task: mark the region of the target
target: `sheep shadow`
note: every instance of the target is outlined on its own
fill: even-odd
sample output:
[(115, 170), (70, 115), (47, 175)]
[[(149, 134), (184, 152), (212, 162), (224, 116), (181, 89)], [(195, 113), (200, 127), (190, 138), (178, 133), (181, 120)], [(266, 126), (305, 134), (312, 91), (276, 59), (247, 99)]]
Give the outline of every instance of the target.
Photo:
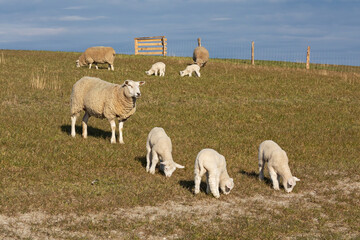
[[(248, 177), (251, 178), (255, 179), (259, 181), (259, 174), (253, 171), (252, 172), (248, 172), (244, 170), (240, 170), (240, 172), (239, 173)], [(264, 181), (267, 185), (272, 186), (272, 182), (270, 178), (264, 177)]]
[(146, 156), (138, 156), (134, 158), (136, 159), (135, 160), (141, 163), (142, 167), (146, 168)]
[[(194, 186), (195, 184), (193, 180), (180, 180), (179, 182), (180, 186), (181, 186), (185, 189), (186, 189), (193, 194), (194, 192)], [(207, 184), (205, 182), (201, 182), (200, 187), (200, 192), (206, 192)]]
[[(88, 127), (88, 136), (92, 136), (93, 137), (106, 139), (111, 138), (111, 132), (102, 130), (100, 129), (89, 126)], [(67, 133), (69, 136), (71, 133), (71, 125), (62, 125), (61, 127), (61, 131)], [(82, 132), (82, 127), (80, 126), (75, 126), (75, 132), (81, 136)]]

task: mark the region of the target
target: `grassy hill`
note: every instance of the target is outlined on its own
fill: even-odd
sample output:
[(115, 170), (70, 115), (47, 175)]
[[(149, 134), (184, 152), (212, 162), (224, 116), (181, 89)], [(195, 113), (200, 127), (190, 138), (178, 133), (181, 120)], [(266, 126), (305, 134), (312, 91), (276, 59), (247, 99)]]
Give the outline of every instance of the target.
[[(275, 63), (252, 66), (246, 63), (219, 60), (211, 61), (201, 71), (201, 77), (179, 77), (179, 71), (184, 69), (191, 59), (175, 57), (152, 57), (116, 55), (114, 72), (108, 71), (106, 65), (99, 70), (75, 67), (75, 61), (81, 53), (0, 50), (0, 237), (11, 239), (178, 239), (304, 239), (325, 238), (346, 239), (360, 237), (360, 177), (359, 173), (360, 139), (360, 81), (359, 68), (354, 68), (354, 72), (335, 72), (330, 69), (310, 70), (283, 67)], [(107, 120), (89, 118), (88, 139), (81, 139), (80, 119), (77, 123), (77, 135), (75, 139), (70, 136), (70, 95), (73, 84), (83, 76), (95, 76), (110, 82), (122, 84), (126, 79), (147, 81), (141, 90), (143, 95), (137, 102), (137, 111), (124, 125), (124, 145), (110, 144), (111, 130)], [(219, 200), (205, 194), (205, 178), (200, 195), (193, 196), (193, 166), (197, 153), (204, 148), (213, 148), (226, 157), (229, 175), (234, 179), (235, 187), (229, 195), (221, 195)], [(265, 182), (258, 182), (257, 148), (266, 139), (273, 139), (288, 153), (291, 172), (301, 180), (290, 194), (272, 189), (267, 169)], [(158, 169), (154, 176), (145, 172), (146, 139), (148, 132), (155, 126), (163, 127), (172, 140), (174, 160), (187, 168), (176, 170), (168, 180)], [(157, 61), (162, 61), (167, 65), (165, 77), (146, 76), (144, 71)]]

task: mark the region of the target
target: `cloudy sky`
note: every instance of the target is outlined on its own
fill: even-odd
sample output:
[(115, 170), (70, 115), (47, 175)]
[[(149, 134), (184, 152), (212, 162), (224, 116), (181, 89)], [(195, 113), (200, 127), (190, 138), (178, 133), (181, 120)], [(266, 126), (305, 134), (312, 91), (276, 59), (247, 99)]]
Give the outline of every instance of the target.
[(307, 46), (311, 46), (313, 59), (319, 61), (341, 61), (345, 64), (360, 65), (360, 0), (192, 0), (104, 0), (100, 1), (84, 0), (0, 0), (0, 49), (19, 49), (81, 52), (90, 46), (105, 45), (114, 47), (117, 53), (133, 54), (133, 39), (136, 37), (165, 35), (168, 39), (168, 55), (181, 56), (190, 56), (198, 37), (202, 37), (203, 45), (207, 45), (213, 57), (226, 57), (249, 58), (251, 40), (255, 42), (257, 57), (266, 59), (272, 57), (279, 60), (301, 61)]

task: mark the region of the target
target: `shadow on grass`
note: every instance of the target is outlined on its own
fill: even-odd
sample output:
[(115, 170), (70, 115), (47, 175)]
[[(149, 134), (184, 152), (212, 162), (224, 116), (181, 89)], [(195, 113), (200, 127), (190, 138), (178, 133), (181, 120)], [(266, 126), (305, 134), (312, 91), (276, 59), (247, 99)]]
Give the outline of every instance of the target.
[[(189, 191), (189, 192), (194, 193), (193, 188), (194, 190), (194, 181), (192, 180), (188, 181), (190, 180), (180, 180), (179, 182), (180, 186), (181, 186)], [(207, 186), (205, 182), (201, 182), (200, 187), (200, 191), (202, 192), (206, 192), (206, 188)]]
[[(92, 126), (88, 126), (88, 136), (93, 136), (93, 137), (106, 139), (111, 137), (111, 132), (107, 131), (104, 131), (100, 129), (91, 127)], [(62, 125), (61, 128), (62, 132), (68, 133), (70, 136), (71, 132), (71, 126), (69, 125)], [(82, 127), (80, 126), (75, 126), (75, 130), (76, 134), (82, 135)]]
[[(259, 181), (259, 174), (258, 174), (255, 172), (254, 171), (250, 172), (244, 171), (246, 170), (241, 170), (239, 173), (246, 176), (250, 178), (253, 178)], [(272, 186), (272, 182), (271, 179), (270, 179), (266, 177), (264, 177), (264, 181), (267, 185)]]
[(139, 156), (135, 157), (135, 160), (141, 163), (141, 164), (145, 169), (146, 167), (146, 156)]

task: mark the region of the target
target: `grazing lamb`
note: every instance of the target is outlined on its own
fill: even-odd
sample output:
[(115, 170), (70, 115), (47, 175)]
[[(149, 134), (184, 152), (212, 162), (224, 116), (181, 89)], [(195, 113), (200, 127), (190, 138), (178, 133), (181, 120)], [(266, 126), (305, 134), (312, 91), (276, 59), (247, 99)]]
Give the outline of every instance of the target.
[(154, 64), (153, 64), (150, 70), (144, 72), (148, 75), (156, 74), (155, 75), (156, 77), (159, 71), (159, 76), (165, 76), (165, 71), (166, 65), (162, 62), (158, 62)]
[(299, 179), (292, 175), (288, 163), (288, 158), (286, 152), (275, 142), (270, 140), (266, 140), (260, 144), (259, 149), (258, 157), (259, 163), (259, 179), (262, 180), (264, 179), (264, 168), (265, 162), (267, 162), (269, 173), (275, 190), (279, 190), (279, 185), (280, 177), (282, 178), (282, 182), (286, 192), (290, 193), (293, 189)]
[(76, 62), (76, 66), (79, 67), (87, 65), (89, 65), (90, 70), (92, 65), (94, 62), (96, 69), (98, 69), (97, 63), (108, 63), (109, 65), (108, 70), (110, 70), (114, 71), (114, 65), (113, 65), (115, 57), (115, 50), (110, 47), (106, 47), (100, 46), (98, 47), (91, 47), (85, 50), (85, 51), (79, 58)]
[(195, 176), (194, 183), (195, 181), (195, 189), (194, 193), (197, 194), (200, 192), (200, 185), (202, 176), (206, 173), (207, 187), (206, 191), (207, 195), (210, 191), (216, 199), (220, 197), (219, 190), (219, 186), (224, 194), (229, 194), (232, 189), (233, 189), (234, 185), (233, 179), (229, 177), (226, 167), (226, 161), (224, 156), (220, 154), (216, 151), (212, 149), (202, 149), (198, 154), (195, 161), (195, 168), (194, 172)]
[(76, 120), (80, 112), (84, 109), (85, 113), (82, 122), (83, 131), (82, 134), (83, 138), (87, 138), (87, 123), (90, 116), (94, 116), (98, 118), (106, 118), (110, 123), (112, 132), (111, 143), (116, 143), (115, 130), (116, 126), (115, 119), (119, 119), (119, 143), (124, 144), (122, 132), (123, 124), (136, 110), (136, 99), (141, 96), (140, 90), (139, 86), (146, 83), (142, 81), (138, 82), (130, 80), (126, 80), (122, 85), (110, 83), (94, 77), (83, 77), (74, 84), (72, 89), (70, 105), (71, 105), (71, 136), (75, 138), (75, 126)]
[[(166, 177), (170, 177), (174, 171), (178, 168), (184, 168), (184, 166), (178, 164), (173, 161), (172, 154), (172, 146), (171, 139), (167, 135), (163, 128), (158, 127), (154, 127), (149, 133), (147, 140), (146, 147), (147, 151), (146, 160), (147, 160), (146, 171), (152, 174), (156, 173), (155, 172), (155, 167), (160, 159), (160, 169), (165, 173)], [(151, 166), (149, 165), (151, 161)]]
[(208, 50), (204, 47), (201, 46), (201, 41), (199, 37), (198, 42), (198, 47), (195, 48), (193, 53), (193, 57), (194, 63), (200, 66), (200, 67), (204, 67), (209, 59), (209, 54)]
[(188, 75), (191, 77), (193, 72), (195, 72), (199, 78), (200, 76), (200, 67), (198, 65), (194, 64), (187, 66), (185, 70), (181, 71), (180, 72), (180, 76), (182, 77)]

